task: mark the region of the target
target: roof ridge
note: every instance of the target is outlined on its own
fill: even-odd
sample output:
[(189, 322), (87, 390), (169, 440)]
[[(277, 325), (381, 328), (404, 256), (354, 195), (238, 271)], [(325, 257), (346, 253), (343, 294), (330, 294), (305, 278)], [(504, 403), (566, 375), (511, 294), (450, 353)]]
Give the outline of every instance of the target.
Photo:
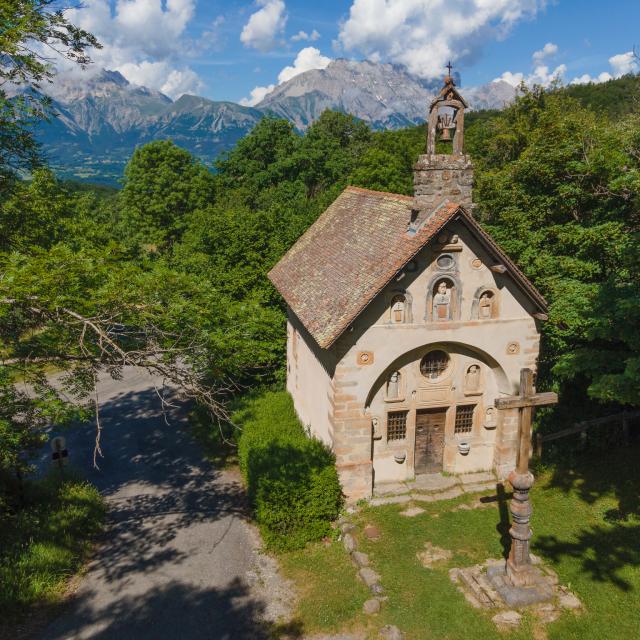
[(388, 197), (392, 197), (398, 199), (406, 201), (413, 201), (415, 197), (396, 193), (373, 190), (365, 188), (352, 185), (348, 185), (345, 190), (384, 196)]

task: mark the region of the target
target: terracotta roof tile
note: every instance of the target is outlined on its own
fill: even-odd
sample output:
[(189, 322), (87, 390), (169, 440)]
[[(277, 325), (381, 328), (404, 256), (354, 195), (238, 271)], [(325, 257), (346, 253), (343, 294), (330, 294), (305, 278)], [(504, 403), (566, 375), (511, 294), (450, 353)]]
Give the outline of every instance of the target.
[[(407, 233), (414, 201), (413, 197), (352, 187), (348, 187), (303, 235), (270, 272), (269, 277), (289, 306), (321, 347), (328, 348), (382, 290), (393, 277), (411, 259), (459, 212), (463, 214), (468, 223), (480, 230), (481, 241), (489, 237), (470, 216), (456, 204), (448, 203), (434, 211), (413, 235)], [(491, 240), (491, 249), (499, 251), (499, 257), (507, 267), (517, 269)], [(529, 293), (533, 290), (544, 305), (544, 300), (519, 271)]]

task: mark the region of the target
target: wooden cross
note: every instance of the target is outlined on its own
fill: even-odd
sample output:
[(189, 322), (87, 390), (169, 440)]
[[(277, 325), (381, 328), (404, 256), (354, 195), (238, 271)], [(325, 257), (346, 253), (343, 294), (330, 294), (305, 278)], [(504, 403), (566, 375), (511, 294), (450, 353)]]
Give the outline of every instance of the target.
[(509, 532), (511, 537), (511, 546), (506, 566), (506, 574), (513, 586), (527, 586), (535, 577), (535, 572), (532, 568), (529, 547), (529, 543), (532, 533), (529, 524), (532, 511), (529, 495), (534, 479), (528, 468), (529, 464), (531, 444), (531, 427), (533, 408), (557, 403), (558, 395), (552, 392), (535, 394), (533, 384), (533, 370), (526, 368), (520, 371), (520, 395), (496, 399), (494, 404), (498, 410), (519, 409), (519, 440), (517, 465), (508, 478), (514, 490), (511, 504), (512, 526)]
[(527, 474), (531, 448), (531, 426), (534, 407), (554, 404), (558, 402), (558, 395), (553, 392), (535, 394), (533, 384), (533, 373), (531, 369), (525, 368), (520, 371), (520, 395), (496, 399), (494, 403), (497, 409), (519, 409), (519, 445), (517, 463), (517, 472), (523, 474)]

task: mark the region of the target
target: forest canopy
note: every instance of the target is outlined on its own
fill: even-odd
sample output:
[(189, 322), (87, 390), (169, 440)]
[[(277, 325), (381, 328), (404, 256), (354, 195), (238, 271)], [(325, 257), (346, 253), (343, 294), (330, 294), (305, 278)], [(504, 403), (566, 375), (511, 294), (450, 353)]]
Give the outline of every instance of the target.
[[(424, 147), (424, 127), (376, 133), (348, 114), (326, 111), (302, 136), (288, 122), (267, 116), (231, 151), (209, 168), (170, 141), (155, 141), (137, 149), (127, 165), (120, 191), (63, 183), (41, 162), (35, 142), (22, 157), (13, 153), (22, 135), (31, 143), (27, 122), (10, 113), (0, 124), (3, 159), (0, 189), (0, 444), (0, 471), (6, 476), (29, 462), (25, 452), (39, 446), (44, 424), (68, 422), (96, 408), (87, 404), (98, 373), (118, 375), (125, 365), (143, 366), (162, 375), (210, 410), (212, 418), (225, 420), (225, 401), (250, 386), (282, 383), (285, 373), (285, 307), (265, 274), (347, 185), (412, 194), (412, 166)], [(640, 338), (636, 319), (640, 312), (639, 196), (640, 192), (640, 118), (637, 77), (631, 76), (595, 87), (524, 90), (514, 104), (499, 112), (470, 113), (467, 128), (467, 150), (476, 165), (475, 214), (549, 301), (549, 320), (544, 325), (539, 385), (559, 391), (561, 400), (550, 423), (559, 425), (640, 401)], [(80, 62), (90, 35), (61, 26), (67, 49)], [(27, 84), (41, 80), (43, 71), (35, 68), (21, 80)], [(619, 87), (623, 85), (635, 94), (620, 107)], [(29, 382), (36, 395), (22, 392), (17, 380)], [(51, 383), (51, 370), (56, 372), (66, 395)]]

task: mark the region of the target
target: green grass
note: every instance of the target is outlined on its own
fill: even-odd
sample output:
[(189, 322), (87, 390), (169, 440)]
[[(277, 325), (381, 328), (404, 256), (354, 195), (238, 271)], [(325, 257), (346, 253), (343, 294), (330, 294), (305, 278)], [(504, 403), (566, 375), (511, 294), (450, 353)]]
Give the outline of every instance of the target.
[(48, 605), (59, 601), (64, 592), (69, 578), (79, 570), (89, 551), (93, 540), (100, 531), (104, 520), (105, 510), (102, 498), (96, 489), (88, 483), (75, 480), (60, 481), (54, 475), (38, 482), (27, 483), (25, 492), (26, 506), (14, 512), (0, 512), (0, 619), (5, 623), (18, 623), (26, 617), (35, 605)]
[(298, 600), (295, 616), (300, 622), (305, 634), (324, 631), (332, 632), (365, 628), (368, 623), (361, 611), (364, 601), (370, 597), (367, 588), (356, 577), (356, 570), (348, 560), (342, 544), (337, 542), (307, 544), (306, 549), (279, 554), (278, 558), (283, 574), (295, 583)]
[[(384, 624), (397, 624), (410, 639), (485, 640), (503, 638), (491, 621), (492, 612), (474, 610), (452, 584), (447, 573), (451, 567), (469, 566), (506, 553), (503, 543), (508, 528), (497, 502), (476, 510), (454, 510), (460, 504), (477, 500), (477, 496), (420, 505), (426, 512), (410, 519), (399, 515), (408, 505), (364, 507), (357, 517), (360, 532), (365, 524), (375, 524), (383, 534), (378, 541), (371, 541), (358, 534), (359, 549), (369, 553), (373, 568), (381, 574), (388, 599), (381, 614), (364, 622), (360, 609), (367, 595), (355, 578), (355, 571), (345, 552), (336, 544), (328, 549), (319, 546), (298, 555), (283, 556), (283, 567), (302, 591), (297, 613), (306, 632), (368, 626), (370, 637)], [(579, 459), (570, 467), (554, 467), (541, 471), (533, 493), (533, 551), (558, 572), (561, 581), (577, 594), (586, 608), (580, 615), (569, 612), (543, 629), (531, 614), (526, 614), (522, 629), (509, 635), (510, 640), (545, 638), (552, 640), (595, 640), (639, 637), (640, 618), (640, 467), (637, 463), (640, 446)], [(427, 541), (454, 552), (452, 559), (424, 569), (416, 556)]]

